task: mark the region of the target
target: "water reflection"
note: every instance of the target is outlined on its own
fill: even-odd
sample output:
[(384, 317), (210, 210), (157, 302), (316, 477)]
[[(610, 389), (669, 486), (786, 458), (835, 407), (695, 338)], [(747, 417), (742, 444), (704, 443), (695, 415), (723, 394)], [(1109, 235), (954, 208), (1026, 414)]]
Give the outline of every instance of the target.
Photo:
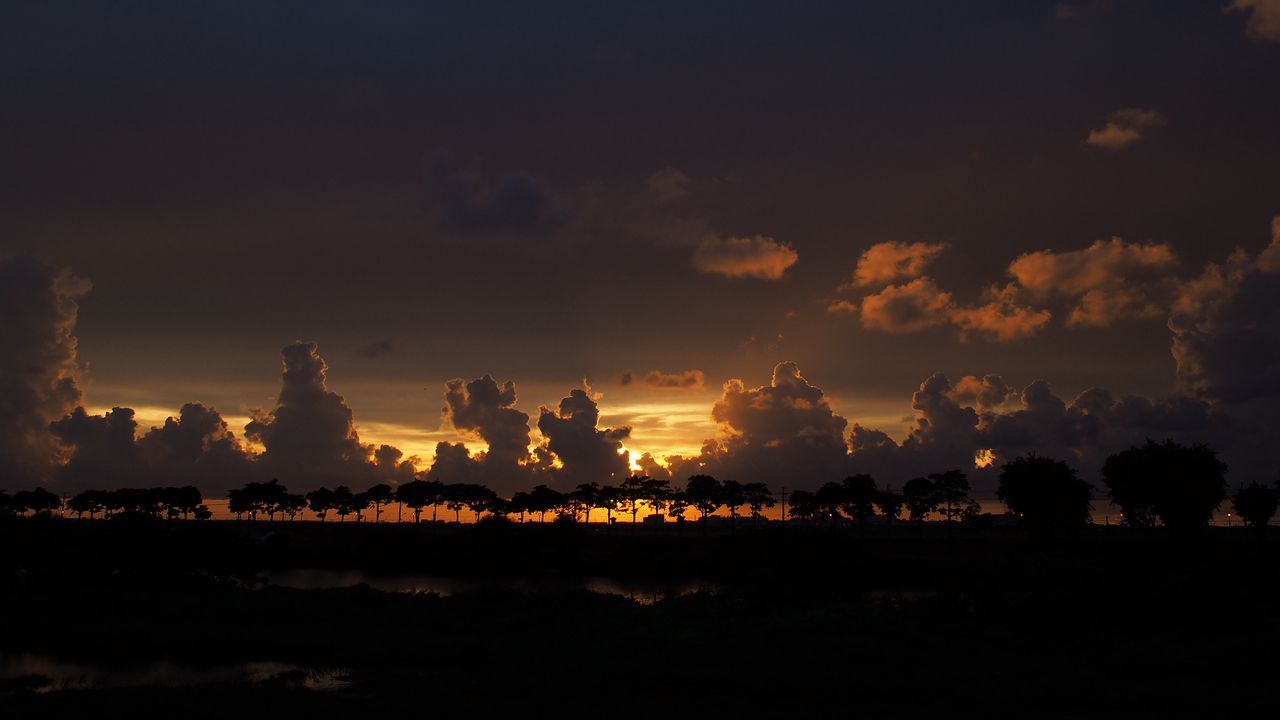
[(321, 691), (338, 690), (348, 685), (346, 670), (333, 668), (310, 668), (288, 663), (270, 662), (251, 662), (221, 667), (202, 667), (181, 665), (166, 661), (159, 661), (128, 665), (85, 664), (60, 661), (46, 656), (27, 654), (6, 655), (0, 655), (0, 680), (6, 685), (41, 692), (131, 687), (186, 687), (203, 685), (275, 683), (283, 687)]
[(296, 569), (266, 572), (265, 576), (267, 585), (289, 588), (310, 590), (343, 588), (364, 584), (375, 590), (397, 593), (432, 593), (444, 596), (476, 590), (494, 588), (529, 592), (544, 591), (586, 590), (594, 593), (622, 596), (644, 605), (651, 605), (661, 600), (699, 592), (719, 592), (719, 586), (701, 581), (666, 583), (639, 581), (625, 581), (609, 578), (590, 578), (579, 580), (534, 579), (481, 580), (414, 574), (390, 575), (375, 575), (355, 570)]

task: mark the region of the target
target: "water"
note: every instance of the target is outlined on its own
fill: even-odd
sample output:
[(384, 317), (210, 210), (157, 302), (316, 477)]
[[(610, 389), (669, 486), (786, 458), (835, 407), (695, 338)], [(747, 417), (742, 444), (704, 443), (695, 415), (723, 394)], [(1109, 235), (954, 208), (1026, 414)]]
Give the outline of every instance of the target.
[(41, 693), (53, 691), (138, 687), (188, 687), (204, 685), (278, 683), (285, 687), (321, 691), (332, 691), (347, 687), (346, 670), (334, 668), (311, 668), (281, 662), (251, 662), (225, 666), (205, 667), (184, 665), (163, 661), (120, 665), (86, 664), (61, 661), (47, 656), (28, 654), (0, 654), (0, 681), (15, 681), (21, 678), (31, 678), (27, 687)]
[(267, 585), (307, 590), (344, 588), (364, 584), (376, 590), (395, 593), (432, 593), (445, 596), (476, 590), (495, 588), (528, 592), (582, 590), (600, 594), (621, 596), (644, 605), (651, 605), (662, 600), (699, 592), (719, 592), (719, 586), (701, 581), (690, 581), (671, 583), (624, 581), (608, 578), (589, 578), (580, 580), (526, 579), (480, 580), (417, 574), (375, 575), (356, 570), (332, 570), (303, 569), (299, 570), (270, 571), (265, 574)]

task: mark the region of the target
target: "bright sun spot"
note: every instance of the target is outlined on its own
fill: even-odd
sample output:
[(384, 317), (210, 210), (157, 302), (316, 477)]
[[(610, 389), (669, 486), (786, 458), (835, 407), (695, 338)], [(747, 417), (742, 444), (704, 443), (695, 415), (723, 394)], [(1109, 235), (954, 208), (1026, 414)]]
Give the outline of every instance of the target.
[(994, 452), (990, 449), (981, 449), (975, 453), (974, 460), (975, 467), (980, 469), (989, 467), (994, 464), (997, 458)]

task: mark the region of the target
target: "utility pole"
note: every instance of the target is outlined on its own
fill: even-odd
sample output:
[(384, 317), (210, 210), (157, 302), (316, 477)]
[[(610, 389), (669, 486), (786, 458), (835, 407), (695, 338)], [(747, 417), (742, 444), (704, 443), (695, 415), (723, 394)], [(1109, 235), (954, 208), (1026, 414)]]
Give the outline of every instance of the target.
[(786, 509), (787, 489), (785, 485), (780, 488), (781, 510), (781, 521), (784, 525), (786, 521)]

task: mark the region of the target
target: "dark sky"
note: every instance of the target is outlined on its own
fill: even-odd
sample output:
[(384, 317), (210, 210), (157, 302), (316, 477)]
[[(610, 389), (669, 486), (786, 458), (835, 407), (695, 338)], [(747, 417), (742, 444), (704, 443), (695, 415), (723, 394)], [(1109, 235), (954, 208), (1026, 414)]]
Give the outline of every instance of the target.
[[(587, 379), (608, 422), (632, 422), (635, 452), (693, 452), (718, 430), (709, 413), (727, 379), (767, 385), (775, 363), (792, 360), (843, 417), (903, 438), (912, 394), (926, 377), (998, 374), (1018, 388), (1043, 378), (1066, 400), (1092, 386), (1158, 398), (1183, 390), (1167, 323), (1188, 282), (1239, 247), (1255, 255), (1268, 245), (1280, 203), (1280, 4), (1273, 1), (788, 3), (255, 3), (5, 2), (0, 15), (0, 257), (31, 255), (91, 281), (75, 326), (87, 406), (131, 405), (152, 424), (195, 399), (238, 419), (276, 402), (280, 348), (293, 340), (316, 341), (366, 438), (431, 452), (445, 380), (493, 375), (517, 383), (521, 409), (532, 415)], [(919, 266), (877, 283), (849, 287), (862, 253), (882, 243), (938, 248)], [(1052, 317), (1006, 338), (955, 319), (990, 302), (1009, 282), (1005, 306)], [(672, 390), (642, 380), (651, 372), (702, 371), (702, 387)], [(1036, 278), (1010, 275), (1015, 258), (1047, 250)], [(677, 429), (659, 415), (690, 417)], [(1093, 321), (1069, 320), (1086, 306)]]

